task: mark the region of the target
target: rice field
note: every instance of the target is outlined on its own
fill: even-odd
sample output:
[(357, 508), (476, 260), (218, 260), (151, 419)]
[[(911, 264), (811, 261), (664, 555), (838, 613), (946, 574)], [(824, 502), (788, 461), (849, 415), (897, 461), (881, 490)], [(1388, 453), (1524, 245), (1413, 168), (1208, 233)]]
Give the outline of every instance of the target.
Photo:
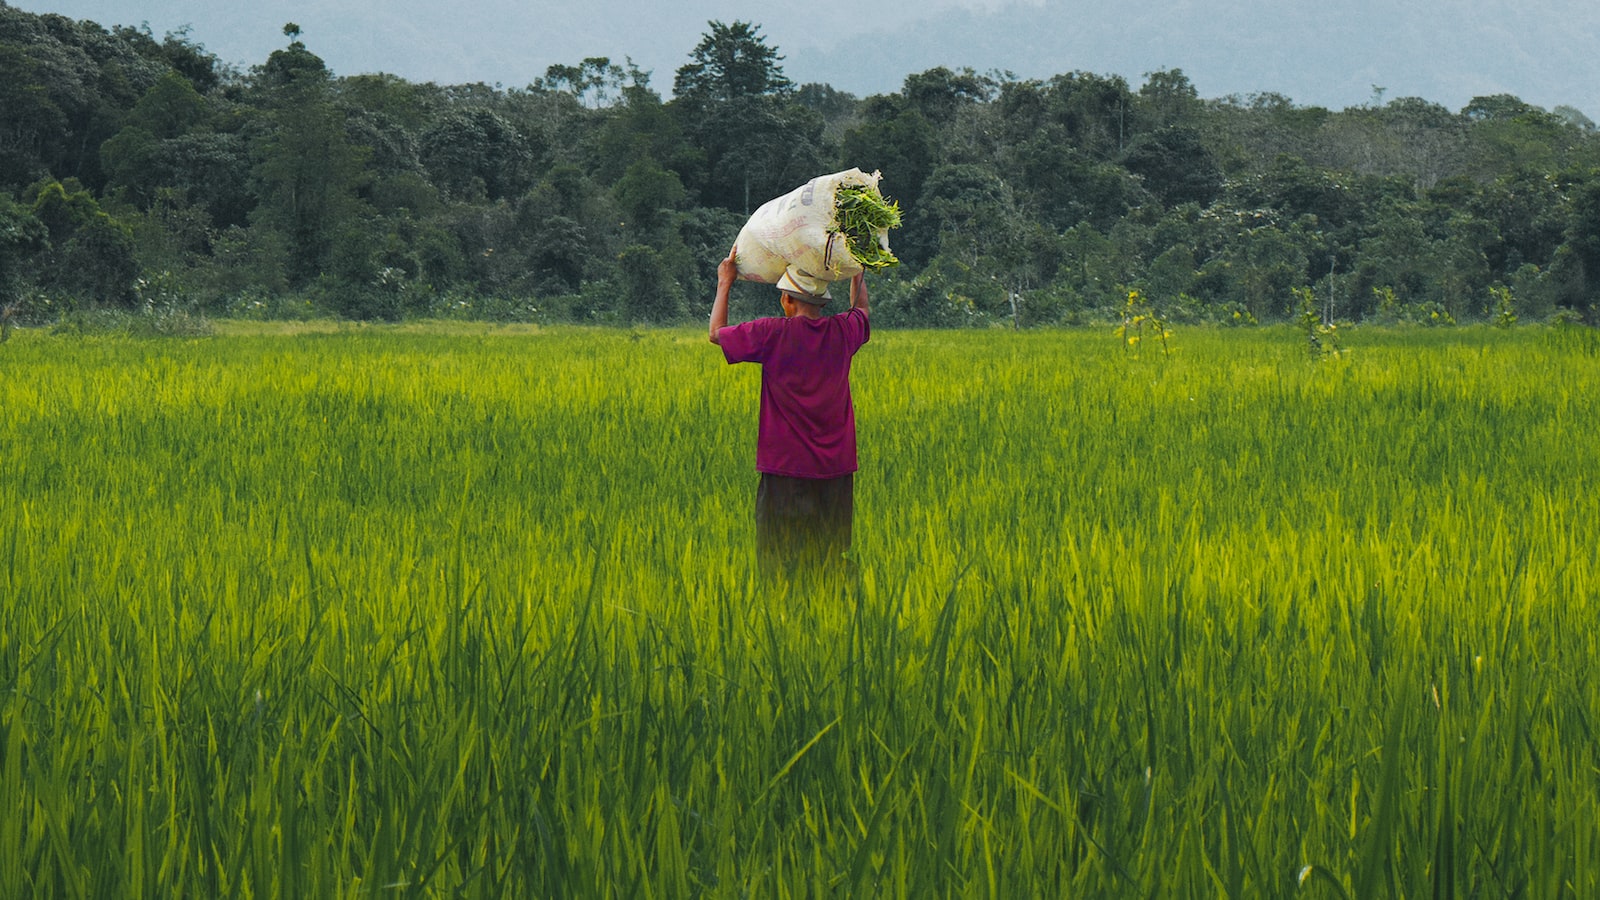
[(529, 330), (444, 326), (228, 330), (214, 338), (151, 340), (16, 333), (0, 353), (0, 897), (1600, 897), (1600, 628), (1600, 338), (1582, 329), (1355, 330), (1346, 356), (1312, 362), (1291, 330), (1179, 330), (1170, 358), (1149, 347), (1130, 355), (1108, 331), (878, 332), (854, 365), (860, 444), (854, 569), (835, 577), (763, 580), (753, 571), (752, 464), (759, 370), (725, 365), (700, 331)]

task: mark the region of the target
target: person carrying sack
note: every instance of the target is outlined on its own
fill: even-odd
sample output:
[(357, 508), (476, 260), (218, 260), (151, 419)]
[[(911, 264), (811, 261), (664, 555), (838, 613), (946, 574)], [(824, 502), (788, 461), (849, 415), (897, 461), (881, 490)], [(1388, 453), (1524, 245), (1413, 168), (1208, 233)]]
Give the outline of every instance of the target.
[(759, 476), (755, 507), (758, 564), (765, 572), (845, 563), (843, 556), (852, 543), (854, 475), (857, 469), (856, 427), (848, 377), (853, 356), (869, 339), (868, 295), (863, 273), (858, 272), (850, 279), (850, 308), (832, 316), (823, 311), (832, 298), (827, 284), (790, 267), (777, 281), (784, 316), (760, 318), (734, 326), (727, 325), (730, 288), (738, 276), (737, 247), (718, 266), (718, 284), (709, 323), (709, 340), (720, 346), (728, 364), (754, 362), (762, 367), (756, 463)]

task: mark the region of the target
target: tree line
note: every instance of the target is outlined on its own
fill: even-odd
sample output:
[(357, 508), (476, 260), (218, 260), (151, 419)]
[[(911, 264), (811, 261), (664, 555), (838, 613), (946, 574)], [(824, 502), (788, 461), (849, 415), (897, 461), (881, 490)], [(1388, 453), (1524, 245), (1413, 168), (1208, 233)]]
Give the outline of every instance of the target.
[[(1135, 291), (1171, 321), (1243, 323), (1289, 320), (1311, 299), (1327, 320), (1453, 322), (1515, 313), (1525, 320), (1596, 320), (1600, 309), (1600, 137), (1593, 122), (1571, 107), (1544, 110), (1508, 95), (1478, 97), (1458, 112), (1409, 96), (1333, 111), (1271, 93), (1203, 99), (1180, 69), (1150, 72), (1136, 88), (1121, 77), (1076, 71), (1041, 80), (940, 67), (907, 76), (899, 92), (859, 98), (825, 84), (794, 84), (757, 24), (714, 21), (674, 74), (670, 100), (633, 64), (597, 57), (555, 66), (527, 87), (419, 84), (388, 74), (335, 75), (288, 24), (284, 46), (244, 72), (222, 63), (188, 35), (27, 13), (0, 2), (0, 304), (11, 318), (45, 323), (84, 309), (173, 310), (224, 317), (458, 317), (536, 321), (671, 323), (702, 314), (720, 260), (752, 209), (816, 175), (854, 166), (884, 172), (884, 188), (906, 213), (891, 242), (903, 264), (874, 282), (874, 317), (885, 323), (935, 326), (1074, 323), (1107, 318)], [(750, 314), (771, 298), (751, 291), (737, 299)]]

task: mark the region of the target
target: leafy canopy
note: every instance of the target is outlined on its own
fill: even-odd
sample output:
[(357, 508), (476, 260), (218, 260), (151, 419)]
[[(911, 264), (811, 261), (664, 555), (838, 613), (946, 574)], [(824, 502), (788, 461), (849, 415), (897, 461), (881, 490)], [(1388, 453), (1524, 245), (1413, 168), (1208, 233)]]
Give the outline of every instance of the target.
[(709, 30), (691, 53), (692, 62), (678, 69), (674, 83), (674, 94), (688, 102), (733, 101), (749, 97), (786, 94), (794, 89), (792, 82), (783, 74), (778, 51), (768, 45), (758, 26), (737, 20), (730, 25), (713, 20), (708, 22)]

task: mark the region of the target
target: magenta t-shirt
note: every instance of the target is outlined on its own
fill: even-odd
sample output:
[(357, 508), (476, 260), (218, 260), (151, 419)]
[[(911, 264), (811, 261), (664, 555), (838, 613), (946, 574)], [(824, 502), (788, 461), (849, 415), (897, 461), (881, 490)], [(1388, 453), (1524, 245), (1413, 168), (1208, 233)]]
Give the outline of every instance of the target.
[(863, 309), (852, 308), (840, 314), (813, 319), (801, 316), (764, 318), (721, 329), (717, 337), (728, 363), (755, 362), (763, 366), (756, 462), (757, 472), (793, 477), (834, 478), (857, 470), (856, 431), (848, 378), (852, 356), (869, 338), (868, 315)]

